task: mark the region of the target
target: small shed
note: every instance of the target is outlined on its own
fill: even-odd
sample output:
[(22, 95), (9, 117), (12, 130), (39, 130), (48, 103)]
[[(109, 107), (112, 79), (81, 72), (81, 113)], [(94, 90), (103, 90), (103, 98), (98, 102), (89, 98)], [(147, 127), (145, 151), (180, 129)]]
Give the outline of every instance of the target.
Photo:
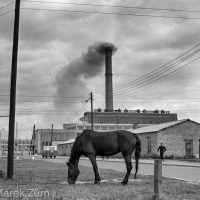
[(194, 157), (199, 157), (200, 153), (200, 124), (196, 122), (189, 119), (184, 119), (182, 120), (174, 121), (160, 124), (131, 130), (130, 131), (137, 134), (141, 140), (142, 144), (142, 148), (141, 155), (144, 156), (144, 155), (151, 156), (158, 153), (157, 152), (158, 147), (162, 142), (165, 147), (166, 147), (167, 151), (165, 153), (166, 156), (178, 157), (189, 158), (196, 156)]
[(74, 142), (75, 142), (75, 139), (72, 139), (68, 140), (65, 142), (58, 144), (57, 145), (57, 154), (60, 156), (70, 156), (72, 147)]

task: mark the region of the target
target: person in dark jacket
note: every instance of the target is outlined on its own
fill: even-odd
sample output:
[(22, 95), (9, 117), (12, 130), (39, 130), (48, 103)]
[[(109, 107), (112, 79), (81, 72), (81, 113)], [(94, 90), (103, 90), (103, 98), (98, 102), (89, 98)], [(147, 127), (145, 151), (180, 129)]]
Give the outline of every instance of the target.
[(164, 161), (163, 157), (164, 153), (166, 150), (166, 149), (163, 145), (163, 144), (162, 142), (160, 146), (159, 146), (157, 151), (160, 151), (160, 159)]

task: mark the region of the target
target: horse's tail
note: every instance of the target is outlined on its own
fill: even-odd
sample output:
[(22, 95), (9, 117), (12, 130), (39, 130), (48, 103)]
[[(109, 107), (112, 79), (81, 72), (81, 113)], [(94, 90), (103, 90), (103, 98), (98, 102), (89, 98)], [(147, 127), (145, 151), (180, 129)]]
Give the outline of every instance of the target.
[(134, 178), (136, 178), (136, 175), (138, 171), (138, 167), (140, 155), (141, 149), (141, 141), (137, 134), (132, 134), (134, 135), (136, 139), (135, 152), (135, 173)]

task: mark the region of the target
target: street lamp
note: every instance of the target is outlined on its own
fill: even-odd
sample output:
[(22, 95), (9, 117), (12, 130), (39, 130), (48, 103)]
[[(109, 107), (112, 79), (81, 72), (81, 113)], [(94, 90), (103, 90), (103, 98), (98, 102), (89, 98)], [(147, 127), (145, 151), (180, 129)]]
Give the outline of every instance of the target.
[(1, 142), (1, 131), (2, 131), (6, 128), (4, 128), (0, 130), (0, 157), (2, 155)]

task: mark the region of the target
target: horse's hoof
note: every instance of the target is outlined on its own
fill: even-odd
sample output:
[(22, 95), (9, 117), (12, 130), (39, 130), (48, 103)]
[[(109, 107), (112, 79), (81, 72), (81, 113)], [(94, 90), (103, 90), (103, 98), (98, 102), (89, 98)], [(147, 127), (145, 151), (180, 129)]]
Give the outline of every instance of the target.
[(123, 185), (125, 185), (129, 182), (126, 182), (122, 181), (121, 184)]
[(96, 184), (100, 185), (100, 181), (95, 181), (94, 184)]

